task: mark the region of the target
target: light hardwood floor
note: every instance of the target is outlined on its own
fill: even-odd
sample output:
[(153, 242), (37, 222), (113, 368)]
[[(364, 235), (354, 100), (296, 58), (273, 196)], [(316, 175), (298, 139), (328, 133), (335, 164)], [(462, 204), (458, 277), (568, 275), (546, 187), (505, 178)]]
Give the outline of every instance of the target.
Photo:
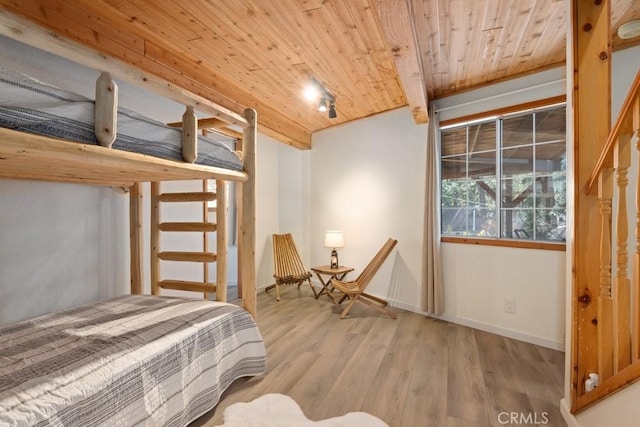
[(517, 425), (508, 421), (515, 416), (520, 425), (566, 426), (558, 409), (563, 387), (564, 353), (396, 309), (399, 319), (393, 320), (361, 304), (355, 305), (347, 319), (339, 320), (340, 307), (335, 305), (325, 295), (315, 300), (307, 284), (299, 290), (294, 286), (283, 286), (280, 303), (262, 291), (258, 296), (258, 323), (266, 345), (268, 357), (267, 372), (262, 378), (239, 379), (226, 391), (217, 407), (194, 422), (191, 426), (216, 426), (223, 423), (223, 410), (232, 403), (251, 400), (266, 393), (275, 392), (287, 394), (297, 401), (308, 418), (316, 420), (338, 416), (351, 411), (366, 411), (382, 419), (392, 427), (432, 426), (437, 427)]

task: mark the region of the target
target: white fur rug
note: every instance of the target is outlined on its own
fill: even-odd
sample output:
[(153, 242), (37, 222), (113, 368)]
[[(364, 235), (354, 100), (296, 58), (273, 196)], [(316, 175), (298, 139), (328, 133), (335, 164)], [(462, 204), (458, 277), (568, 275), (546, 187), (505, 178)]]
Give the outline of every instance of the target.
[(386, 423), (373, 415), (363, 412), (351, 412), (342, 416), (318, 421), (310, 421), (304, 414), (299, 406), (291, 397), (281, 394), (272, 393), (264, 395), (250, 402), (241, 402), (233, 404), (226, 408), (223, 413), (224, 421), (224, 427), (341, 427), (389, 427)]

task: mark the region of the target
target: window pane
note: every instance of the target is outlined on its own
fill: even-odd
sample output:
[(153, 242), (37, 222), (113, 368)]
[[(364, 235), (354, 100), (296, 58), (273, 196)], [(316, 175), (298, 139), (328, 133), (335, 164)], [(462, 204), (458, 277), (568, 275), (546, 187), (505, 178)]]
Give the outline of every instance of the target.
[(466, 153), (466, 134), (467, 128), (463, 127), (459, 128), (448, 129), (441, 132), (441, 146), (442, 156), (458, 155), (461, 154)]
[(495, 177), (496, 173), (496, 152), (495, 151), (471, 154), (469, 157), (468, 174), (469, 178), (474, 178)]
[(531, 114), (527, 115), (509, 118), (503, 120), (503, 124), (502, 147), (509, 147), (532, 144), (533, 142), (533, 118)]
[(494, 209), (472, 208), (468, 210), (468, 216), (467, 223), (469, 227), (467, 235), (478, 237), (497, 237), (497, 230), (495, 218), (496, 214)]
[(442, 208), (442, 234), (448, 236), (461, 236), (484, 237), (497, 237), (497, 227), (495, 217), (495, 210), (491, 209), (473, 208)]
[(496, 124), (495, 120), (490, 122), (482, 123), (471, 126), (469, 126), (468, 137), (468, 152), (474, 152), (492, 150), (496, 150)]
[(562, 171), (566, 171), (566, 143), (564, 142), (545, 143), (545, 144), (536, 145), (535, 150), (536, 159), (535, 166), (535, 171), (537, 175), (547, 175), (553, 172)]
[(560, 141), (564, 142), (566, 139), (566, 125), (565, 108), (562, 107), (541, 111), (535, 113), (536, 133), (536, 143), (551, 141)]
[(468, 192), (469, 205), (472, 207), (488, 208), (495, 209), (496, 187), (496, 178), (491, 179), (485, 179), (472, 181), (469, 183)]
[(462, 236), (466, 235), (467, 229), (467, 208), (442, 208), (442, 234), (448, 236)]
[(557, 174), (553, 176), (543, 177), (538, 177), (536, 180), (536, 193), (535, 197), (536, 201), (536, 207), (541, 208), (566, 208), (566, 179), (564, 174)]
[(534, 213), (533, 209), (514, 209), (512, 210), (502, 210), (501, 214), (503, 227), (502, 236), (505, 238), (533, 240), (533, 219)]
[(441, 168), (442, 179), (455, 179), (466, 178), (466, 166), (467, 158), (466, 154), (461, 156), (456, 156), (444, 158), (442, 160), (442, 170)]
[(534, 195), (532, 183), (534, 178), (530, 175), (528, 176), (521, 175), (510, 179), (503, 179), (501, 188), (502, 194), (502, 208), (532, 208), (533, 206)]
[(527, 146), (525, 147), (521, 147), (501, 150), (502, 158), (502, 173), (503, 177), (508, 177), (523, 174), (529, 174), (533, 172), (533, 146)]
[(442, 181), (441, 188), (441, 201), (442, 207), (462, 207), (467, 205), (467, 196), (468, 180), (448, 180)]
[(566, 218), (565, 209), (538, 209), (536, 212), (536, 240), (555, 241), (566, 241)]

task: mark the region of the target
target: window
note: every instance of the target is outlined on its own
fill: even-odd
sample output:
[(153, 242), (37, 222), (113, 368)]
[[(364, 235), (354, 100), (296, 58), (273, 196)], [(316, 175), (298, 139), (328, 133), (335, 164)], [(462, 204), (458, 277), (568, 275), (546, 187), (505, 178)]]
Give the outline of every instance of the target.
[(468, 124), (441, 128), (441, 193), (442, 235), (558, 242), (564, 241), (566, 224), (566, 142), (565, 105), (555, 106), (511, 114), (497, 118)]

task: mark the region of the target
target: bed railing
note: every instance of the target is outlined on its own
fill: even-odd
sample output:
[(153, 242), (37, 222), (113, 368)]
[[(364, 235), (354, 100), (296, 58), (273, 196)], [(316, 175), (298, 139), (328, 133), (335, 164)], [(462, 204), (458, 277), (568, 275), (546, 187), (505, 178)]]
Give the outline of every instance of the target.
[[(586, 307), (590, 304), (597, 304), (597, 317), (590, 322), (597, 326), (597, 343), (577, 338), (577, 352), (591, 355), (592, 360), (597, 360), (597, 372), (586, 372), (584, 366), (578, 365), (578, 396), (576, 409), (581, 409), (640, 379), (640, 185), (640, 176), (637, 172), (629, 179), (630, 169), (634, 158), (640, 160), (640, 143), (638, 136), (640, 125), (640, 71), (630, 90), (617, 121), (598, 160), (585, 190), (585, 196), (597, 194), (597, 209), (593, 209), (594, 217), (588, 220), (601, 224), (599, 236), (588, 236), (592, 241), (587, 245), (590, 250), (599, 252), (599, 294), (594, 296), (584, 294), (579, 296), (579, 305)], [(587, 255), (578, 253), (579, 258)]]

